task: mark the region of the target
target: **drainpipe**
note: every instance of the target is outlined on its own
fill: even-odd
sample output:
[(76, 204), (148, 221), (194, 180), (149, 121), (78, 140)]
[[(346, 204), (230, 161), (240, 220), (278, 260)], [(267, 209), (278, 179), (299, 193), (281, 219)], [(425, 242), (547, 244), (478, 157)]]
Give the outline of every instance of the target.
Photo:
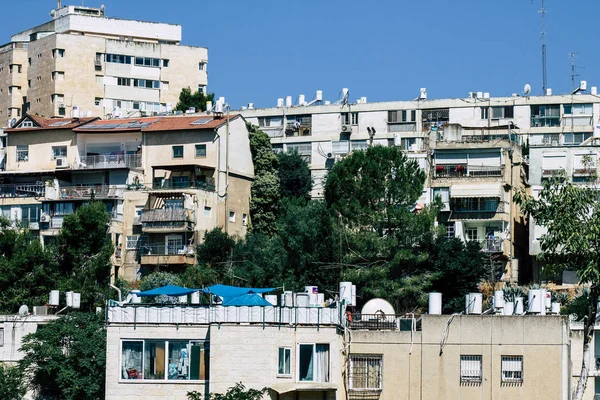
[(123, 301), (122, 300), (122, 294), (120, 289), (114, 285), (113, 284), (109, 284), (109, 287), (117, 291), (118, 293), (119, 302)]
[(568, 340), (569, 332), (568, 321), (563, 317), (562, 324), (562, 352), (561, 356), (562, 360), (561, 379), (562, 393), (561, 400), (569, 400), (570, 396), (570, 379), (569, 356), (569, 349)]
[(229, 175), (229, 138), (230, 134), (229, 129), (229, 115), (230, 107), (227, 103), (225, 106), (227, 111), (226, 114), (226, 152), (225, 156), (226, 170), (225, 195), (225, 232), (229, 235), (228, 228), (229, 217), (228, 202), (228, 197)]

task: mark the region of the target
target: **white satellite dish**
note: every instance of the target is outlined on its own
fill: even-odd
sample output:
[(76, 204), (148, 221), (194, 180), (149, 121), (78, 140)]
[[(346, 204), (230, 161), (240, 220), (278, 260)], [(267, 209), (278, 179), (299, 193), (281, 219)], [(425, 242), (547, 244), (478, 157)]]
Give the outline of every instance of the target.
[(8, 127), (10, 128), (14, 127), (17, 121), (15, 118), (13, 118), (8, 121)]
[(365, 303), (361, 311), (361, 315), (371, 315), (388, 316), (395, 317), (395, 311), (393, 307), (389, 302), (384, 299), (378, 298), (374, 298)]
[(20, 316), (25, 316), (29, 314), (29, 310), (27, 305), (21, 305), (18, 312)]
[(528, 96), (531, 92), (531, 85), (529, 84), (525, 84), (524, 89), (523, 87), (523, 92), (525, 96)]

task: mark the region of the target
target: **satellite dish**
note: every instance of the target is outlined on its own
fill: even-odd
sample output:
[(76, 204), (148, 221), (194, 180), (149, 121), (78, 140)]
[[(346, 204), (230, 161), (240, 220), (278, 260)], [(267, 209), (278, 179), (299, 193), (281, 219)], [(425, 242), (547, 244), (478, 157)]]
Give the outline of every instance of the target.
[(103, 3), (100, 8), (100, 9), (104, 14), (105, 9), (105, 5)]
[(393, 307), (389, 302), (384, 299), (378, 298), (374, 298), (365, 303), (361, 310), (361, 314), (366, 315), (393, 316), (391, 317), (395, 317), (395, 311)]
[(20, 316), (25, 316), (29, 314), (29, 310), (27, 305), (21, 305), (18, 312)]
[(10, 128), (14, 127), (17, 121), (15, 118), (13, 118), (8, 121), (8, 127)]
[(56, 12), (53, 8), (50, 12), (50, 16), (53, 18), (55, 17), (56, 13)]
[(529, 84), (525, 84), (523, 91), (524, 95), (528, 96), (531, 92), (531, 85)]

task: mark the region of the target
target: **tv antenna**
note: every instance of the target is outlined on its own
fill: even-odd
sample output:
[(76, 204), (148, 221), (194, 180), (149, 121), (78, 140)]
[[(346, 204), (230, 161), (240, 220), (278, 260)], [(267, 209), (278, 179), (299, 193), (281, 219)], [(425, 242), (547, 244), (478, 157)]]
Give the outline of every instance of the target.
[(570, 53), (571, 63), (571, 71), (572, 89), (572, 93), (573, 93), (577, 92), (575, 91), (581, 89), (578, 85), (577, 89), (575, 86), (575, 78), (579, 76), (581, 76), (580, 75), (576, 73), (576, 69), (583, 69), (585, 68), (575, 65), (576, 52), (572, 52)]
[[(542, 86), (543, 94), (546, 95), (547, 83), (547, 73), (546, 50), (546, 42), (545, 38), (546, 34), (545, 27), (545, 16), (546, 12), (545, 5), (545, 0), (541, 0), (541, 8), (539, 12), (541, 14), (542, 24), (541, 40), (542, 44)], [(532, 5), (534, 0), (531, 0)]]

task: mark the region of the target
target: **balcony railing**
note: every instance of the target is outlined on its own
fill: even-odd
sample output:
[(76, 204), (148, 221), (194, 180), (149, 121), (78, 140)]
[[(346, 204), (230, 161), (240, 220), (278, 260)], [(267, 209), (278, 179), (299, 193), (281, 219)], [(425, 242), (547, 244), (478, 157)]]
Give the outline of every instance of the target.
[(472, 239), (468, 241), (474, 241), (479, 243), (482, 251), (488, 253), (499, 253), (503, 252), (504, 245), (504, 241), (500, 238), (487, 238), (483, 239)]
[(435, 178), (451, 178), (474, 177), (502, 177), (502, 166), (469, 166), (465, 164), (460, 164), (458, 165), (435, 165)]
[(45, 184), (42, 182), (35, 182), (37, 183), (23, 184), (0, 184), (0, 197), (43, 197), (45, 192)]
[(177, 255), (181, 256), (186, 255), (194, 255), (194, 250), (192, 246), (178, 245), (152, 244), (144, 244), (140, 246), (140, 254), (143, 256), (168, 255)]
[(418, 327), (414, 318), (409, 318), (404, 314), (400, 315), (386, 314), (370, 314), (352, 313), (350, 314), (346, 314), (347, 324), (350, 329), (359, 330), (388, 330), (395, 331), (399, 330), (403, 331), (420, 330), (420, 323)]
[(165, 179), (160, 182), (154, 182), (152, 188), (153, 190), (170, 189), (199, 189), (207, 191), (214, 192), (215, 188), (214, 184), (210, 182), (182, 181), (173, 181), (169, 179)]
[(142, 160), (141, 155), (131, 154), (120, 154), (118, 155), (99, 155), (79, 157), (74, 164), (73, 168), (82, 170), (89, 169), (99, 169), (122, 168), (141, 168)]
[(61, 187), (60, 190), (60, 199), (82, 199), (101, 198), (122, 198), (125, 188), (114, 185), (98, 185), (96, 186), (83, 186)]
[(164, 209), (151, 209), (143, 210), (140, 219), (143, 231), (160, 230), (187, 230), (192, 228), (191, 224), (192, 220), (189, 210), (178, 208), (168, 208)]
[(488, 219), (493, 218), (496, 214), (505, 212), (504, 203), (500, 202), (495, 206), (492, 204), (488, 207), (480, 209), (471, 209), (463, 207), (459, 207), (456, 205), (451, 203), (450, 206), (451, 215), (451, 219), (455, 220), (468, 219)]

